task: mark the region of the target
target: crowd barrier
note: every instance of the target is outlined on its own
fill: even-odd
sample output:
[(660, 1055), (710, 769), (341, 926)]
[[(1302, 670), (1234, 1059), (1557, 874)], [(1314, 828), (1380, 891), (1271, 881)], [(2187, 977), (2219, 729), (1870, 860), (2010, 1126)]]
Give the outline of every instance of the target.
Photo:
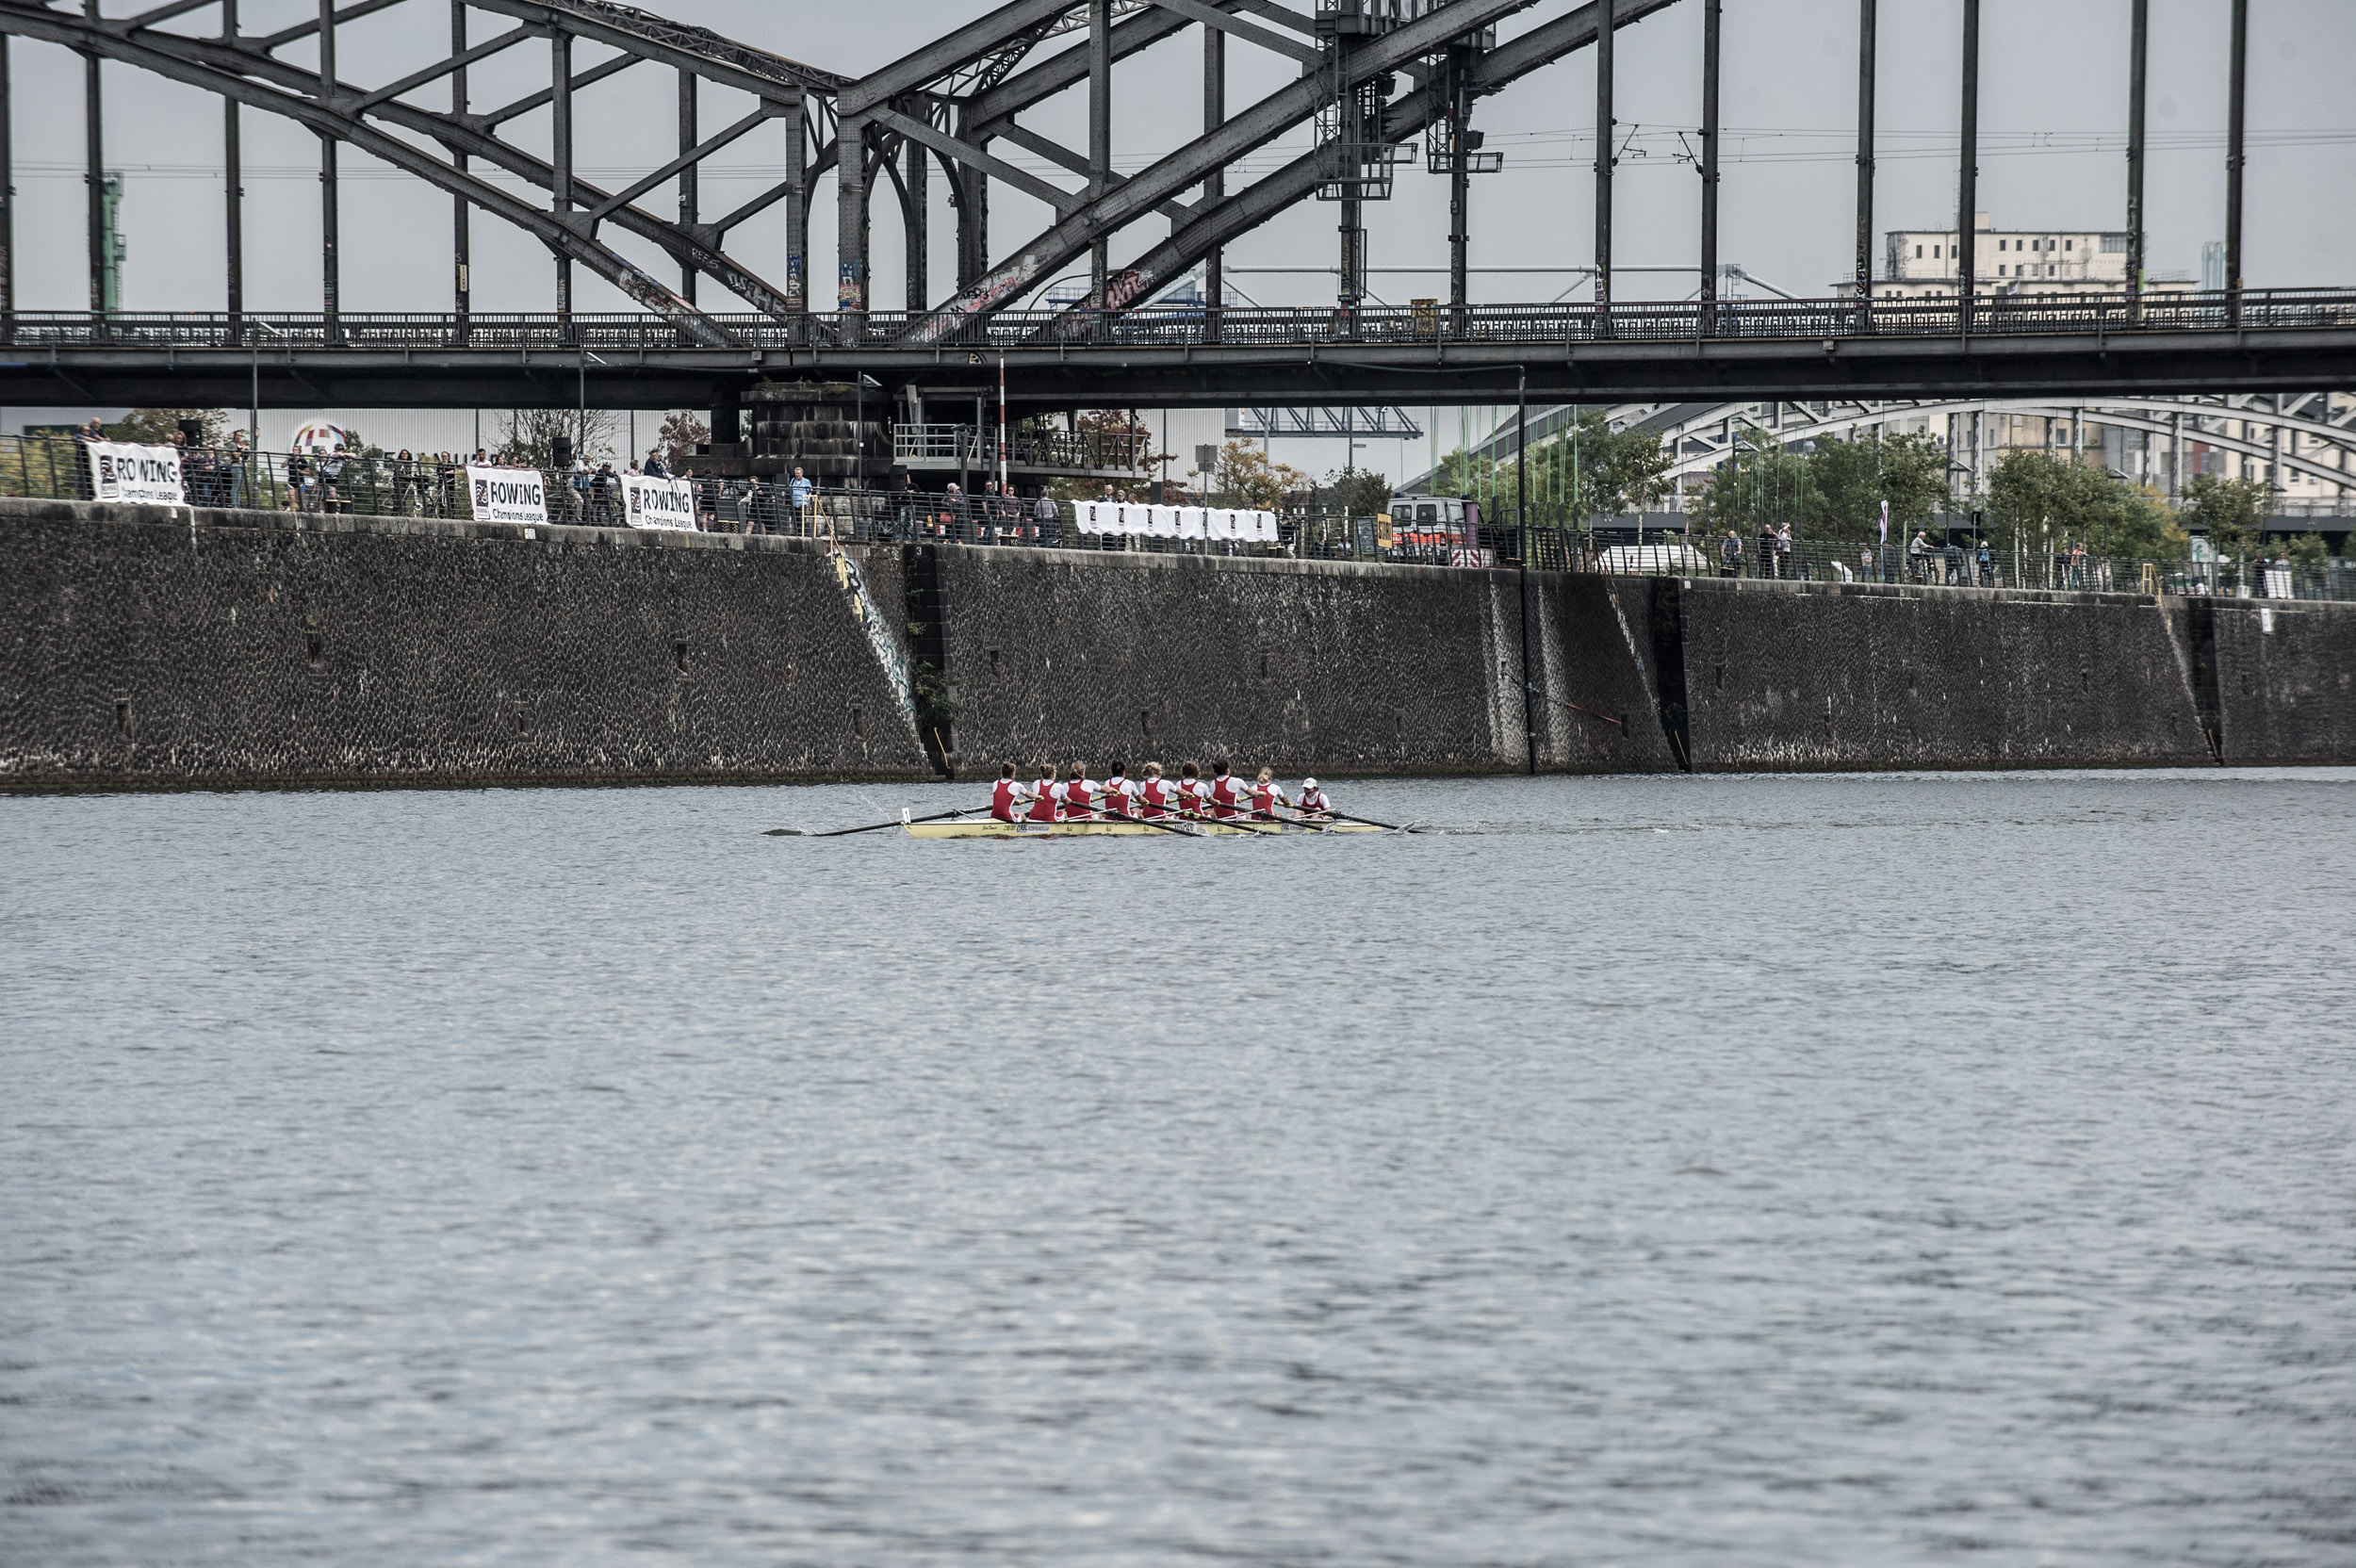
[(860, 544), (935, 542), (1055, 548), (1277, 556), (1464, 567), (1526, 564), (1539, 569), (1639, 576), (1715, 577), (1962, 588), (2004, 588), (2356, 600), (2356, 561), (2296, 564), (2276, 549), (2244, 558), (2170, 560), (2099, 557), (2078, 549), (2006, 550), (1963, 543), (1889, 544), (1743, 537), (1730, 553), (1724, 535), (1661, 532), (1628, 541), (1558, 524), (1421, 530), (1318, 508), (1270, 510), (1105, 500), (1040, 502), (1038, 498), (904, 491), (793, 489), (759, 479), (619, 474), (609, 468), (561, 470), (470, 464), (451, 454), (345, 456), (139, 445), (35, 435), (0, 437), (0, 495), (285, 511), (796, 535)]

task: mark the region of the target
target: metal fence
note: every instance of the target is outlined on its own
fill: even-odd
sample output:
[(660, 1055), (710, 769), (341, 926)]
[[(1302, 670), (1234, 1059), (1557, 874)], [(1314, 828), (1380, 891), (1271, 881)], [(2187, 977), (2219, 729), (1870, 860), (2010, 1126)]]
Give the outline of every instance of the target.
[[(1071, 501), (1054, 502), (1047, 516), (1034, 498), (869, 490), (810, 490), (797, 506), (790, 486), (762, 480), (695, 476), (698, 527), (710, 531), (825, 538), (859, 545), (929, 542), (1117, 551), (1266, 556), (1464, 567), (1525, 564), (1539, 569), (1639, 576), (1723, 577), (1809, 581), (2356, 600), (2356, 559), (2299, 565), (2281, 556), (2169, 561), (2098, 557), (2076, 551), (2011, 552), (1968, 544), (1908, 545), (1741, 538), (1731, 554), (1722, 534), (1596, 532), (1555, 525), (1417, 529), (1323, 508), (1296, 508), (1280, 515), (1275, 541), (1084, 532)], [(323, 514), (462, 518), (471, 516), (463, 459), (456, 454), (327, 457), (229, 449), (189, 449), (182, 458), (189, 504)], [(79, 442), (69, 436), (0, 436), (0, 495), (90, 499), (92, 477)], [(541, 470), (550, 523), (624, 526), (618, 475), (600, 470)]]
[[(707, 318), (730, 348), (1003, 348), (1066, 343), (1270, 346), (1449, 342), (1539, 343), (1569, 341), (1976, 336), (2122, 335), (2144, 332), (2308, 330), (2356, 327), (2356, 290), (2311, 288), (2165, 294), (2039, 297), (2030, 293), (1976, 295), (1967, 322), (1955, 298), (1863, 301), (1849, 299), (1646, 302), (1271, 308), (1146, 305), (1120, 314), (1075, 309), (1011, 310), (957, 319), (902, 312), (712, 315)], [(712, 344), (660, 317), (646, 314), (323, 313), (277, 314), (18, 312), (0, 315), (0, 344), (22, 349), (100, 347), (247, 350), (258, 353), (293, 349), (602, 351), (710, 348)]]

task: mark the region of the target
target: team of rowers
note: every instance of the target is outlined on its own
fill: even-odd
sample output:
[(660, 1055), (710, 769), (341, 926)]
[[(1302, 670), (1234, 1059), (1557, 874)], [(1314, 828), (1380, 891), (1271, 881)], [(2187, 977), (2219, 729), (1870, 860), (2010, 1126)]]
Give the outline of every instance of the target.
[[(1227, 761), (1214, 763), (1214, 777), (1205, 782), (1195, 763), (1186, 763), (1176, 783), (1165, 779), (1159, 763), (1148, 762), (1139, 780), (1129, 780), (1122, 764), (1115, 764), (1108, 777), (1101, 782), (1088, 778), (1084, 765), (1072, 764), (1066, 778), (1058, 781), (1054, 765), (1042, 765), (1034, 784), (1021, 783), (1013, 763), (1004, 764), (992, 793), (990, 815), (1001, 822), (1042, 824), (1127, 818), (1189, 818), (1218, 820), (1332, 820), (1332, 804), (1314, 777), (1305, 779), (1297, 801), (1276, 786), (1271, 770), (1264, 767), (1250, 785), (1232, 775)], [(1294, 819), (1278, 819), (1279, 806), (1297, 813)]]

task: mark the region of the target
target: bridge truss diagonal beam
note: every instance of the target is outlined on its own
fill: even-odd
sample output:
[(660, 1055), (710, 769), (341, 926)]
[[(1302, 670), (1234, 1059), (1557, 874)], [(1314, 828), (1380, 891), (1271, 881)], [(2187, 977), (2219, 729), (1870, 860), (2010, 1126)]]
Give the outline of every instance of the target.
[(938, 342), (966, 322), (1006, 307), (1042, 275), (1075, 259), (1100, 240), (1155, 209), (1158, 204), (1313, 117), (1335, 92), (1389, 74), (1446, 45), (1450, 39), (1480, 30), (1533, 4), (1535, 0), (1439, 0), (1429, 11), (1389, 32), (1366, 39), (1333, 70), (1310, 73), (1228, 119), (1224, 123), (1104, 192), (1034, 238), (910, 330), (911, 342)]
[[(728, 340), (722, 329), (622, 255), (582, 235), (558, 217), (438, 160), (430, 154), (302, 91), (302, 83), (316, 84), (315, 74), (285, 67), (300, 80), (284, 90), (205, 62), (188, 53), (155, 45), (172, 35), (150, 33), (139, 39), (87, 24), (86, 20), (9, 0), (0, 6), (0, 18), (8, 30), (135, 66), (293, 121), (329, 140), (344, 142), (413, 174), (532, 235), (557, 253), (585, 265), (695, 341), (718, 347)], [(512, 148), (477, 137), (486, 156), (514, 155)], [(248, 50), (225, 49), (250, 65), (259, 63)], [(543, 184), (552, 188), (553, 177), (542, 164)], [(222, 47), (184, 40), (178, 41), (210, 49)]]
[[(1131, 264), (1142, 286), (1132, 296), (1131, 305), (1144, 302), (1153, 284), (1185, 271), (1211, 253), (1313, 195), (1326, 177), (1326, 165), (1314, 152), (1196, 212), (1188, 222)], [(1475, 97), (1495, 95), (1530, 74), (1594, 42), (1600, 28), (1599, 8), (1591, 3), (1505, 42), (1476, 59), (1469, 88)], [(1447, 111), (1432, 92), (1411, 90), (1386, 107), (1384, 134), (1397, 143), (1410, 142)], [(1619, 0), (1612, 9), (1615, 32), (1666, 8), (1676, 0)], [(1084, 313), (1075, 307), (1067, 317), (1075, 320)]]
[[(0, 0), (0, 29), (59, 42), (87, 54), (98, 53), (270, 112), (299, 120), (317, 134), (358, 147), (519, 227), (614, 282), (632, 298), (662, 314), (686, 309), (696, 317), (698, 336), (718, 330), (676, 294), (657, 284), (652, 297), (634, 279), (652, 283), (641, 269), (597, 243), (586, 214), (559, 215), (518, 202), (425, 151), (369, 123), (370, 119), (428, 139), (457, 154), (484, 160), (552, 193), (558, 178), (552, 165), (489, 133), (488, 125), (552, 100), (549, 88), (487, 116), (455, 115), (391, 99), (370, 102), (364, 114), (354, 108), (372, 93), (338, 80), (321, 101), (316, 72), (278, 60), (250, 40), (227, 41), (153, 31), (132, 32), (127, 24), (97, 22), (25, 0)], [(770, 316), (785, 318), (797, 312), (788, 295), (719, 248), (728, 221), (698, 234), (629, 204), (597, 215), (653, 243)], [(468, 0), (468, 4), (531, 18), (571, 17), (582, 0), (566, 7), (523, 7), (511, 0)], [(645, 56), (626, 53), (569, 78), (574, 90), (642, 61)], [(610, 193), (576, 176), (574, 194), (594, 209), (607, 202)], [(762, 80), (769, 114), (784, 112), (777, 80)], [(744, 72), (732, 69), (713, 77), (744, 87)], [(587, 10), (628, 12), (628, 8), (591, 8)]]

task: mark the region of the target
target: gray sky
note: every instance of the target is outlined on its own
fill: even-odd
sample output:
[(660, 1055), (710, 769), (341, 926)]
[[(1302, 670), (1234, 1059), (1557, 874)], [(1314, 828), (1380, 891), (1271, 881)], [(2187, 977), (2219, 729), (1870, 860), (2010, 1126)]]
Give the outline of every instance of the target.
[[(1820, 294), (1850, 270), (1857, 6), (1850, 0), (1726, 0), (1721, 257), (1793, 294)], [(2128, 0), (1985, 0), (1980, 205), (1999, 227), (2112, 227), (2122, 223)], [(2356, 57), (2356, 6), (2342, 0), (2258, 0), (2251, 8), (2246, 276), (2252, 286), (2329, 284), (2348, 271), (2356, 122), (2345, 85)], [(210, 97), (121, 66), (107, 66), (107, 163), (126, 175), (127, 308), (220, 310), (223, 280), (220, 107)], [(1474, 266), (1558, 266), (1591, 259), (1594, 62), (1584, 50), (1484, 104), (1477, 115), (1506, 172), (1474, 183)], [(2198, 274), (2201, 242), (2222, 237), (2227, 0), (2152, 0), (2149, 217), (2152, 270)], [(1620, 34), (1617, 261), (1690, 266), (1696, 252), (1698, 179), (1682, 155), (1698, 122), (1699, 2), (1686, 0)], [(13, 40), (20, 308), (80, 309), (86, 302), (79, 61), (61, 49)], [(1953, 220), (1960, 0), (1883, 0), (1877, 230)], [(344, 154), (342, 302), (352, 311), (450, 308), (449, 199), (348, 149)], [(875, 68), (987, 7), (942, 0), (653, 0), (659, 9), (768, 49), (848, 74)], [(247, 288), (253, 309), (319, 309), (317, 141), (284, 121), (247, 111)], [(583, 173), (611, 188), (666, 160), (675, 133), (673, 78), (644, 65), (588, 90), (576, 105)], [(1192, 29), (1117, 70), (1116, 164), (1134, 170), (1200, 132), (1200, 35)], [(341, 29), (338, 58), (347, 78), (382, 83), (439, 57), (447, 41), (447, 8), (415, 0)], [(1417, 162), (1403, 169), (1394, 201), (1366, 209), (1374, 265), (1440, 265), (1447, 261), (1445, 184)], [(537, 243), (480, 215), (475, 222), (475, 304), (485, 311), (550, 309), (551, 264)], [(1337, 208), (1309, 203), (1232, 247), (1232, 268), (1331, 266)], [(724, 211), (781, 173), (783, 132), (764, 129), (705, 168), (705, 212)], [(529, 43), (473, 73), (479, 106), (546, 86), (546, 46)], [(888, 189), (875, 202), (873, 302), (895, 307), (904, 297), (899, 215)], [(1232, 109), (1292, 78), (1294, 64), (1240, 42), (1230, 46)], [(1001, 254), (1047, 225), (1046, 207), (1001, 185), (993, 191), (993, 253)], [(729, 249), (775, 282), (782, 276), (782, 220), (775, 208), (730, 237)], [(1235, 285), (1268, 304), (1329, 301), (1331, 278), (1240, 273)], [(832, 177), (812, 212), (813, 304), (832, 303)], [(953, 278), (954, 217), (935, 178), (930, 270), (937, 297)], [(1571, 278), (1480, 274), (1476, 299), (1548, 299)], [(262, 32), (317, 13), (309, 0), (244, 0), (245, 28)], [(1082, 143), (1081, 103), (1076, 93), (1025, 117), (1041, 133)], [(1643, 273), (1618, 282), (1619, 298), (1677, 298), (1693, 278)], [(1375, 274), (1384, 300), (1445, 293), (1445, 277)], [(576, 271), (581, 309), (630, 309), (602, 280)], [(750, 101), (706, 88), (707, 131), (743, 114)], [(609, 230), (614, 243), (669, 279), (676, 271), (647, 245)], [(1116, 264), (1164, 232), (1156, 218), (1115, 240)], [(1569, 9), (1571, 0), (1546, 0), (1502, 28), (1508, 35)], [(520, 143), (546, 150), (545, 110), (508, 127)], [(192, 33), (218, 24), (209, 9), (171, 24)], [(645, 199), (658, 213), (677, 210), (667, 188)], [(478, 14), (478, 41), (510, 24)], [(1290, 153), (1272, 149), (1246, 167), (1271, 168)], [(445, 105), (439, 86), (412, 97)], [(576, 68), (603, 57), (582, 45)]]

